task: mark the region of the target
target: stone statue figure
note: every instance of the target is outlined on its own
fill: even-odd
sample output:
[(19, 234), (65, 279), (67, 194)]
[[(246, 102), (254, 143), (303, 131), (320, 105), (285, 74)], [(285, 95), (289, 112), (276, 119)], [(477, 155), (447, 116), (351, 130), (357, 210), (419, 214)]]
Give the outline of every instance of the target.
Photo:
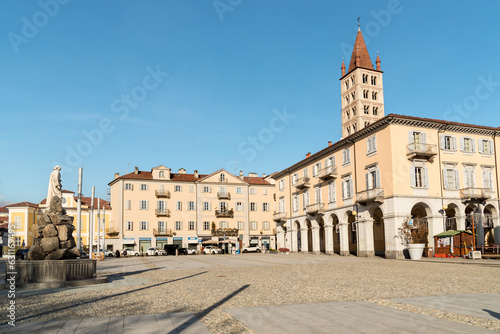
[(52, 198), (56, 196), (60, 198), (62, 198), (62, 194), (61, 190), (62, 188), (60, 172), (61, 168), (60, 166), (55, 166), (52, 171), (50, 175), (49, 181), (48, 192), (46, 200), (46, 205), (50, 207), (52, 200)]

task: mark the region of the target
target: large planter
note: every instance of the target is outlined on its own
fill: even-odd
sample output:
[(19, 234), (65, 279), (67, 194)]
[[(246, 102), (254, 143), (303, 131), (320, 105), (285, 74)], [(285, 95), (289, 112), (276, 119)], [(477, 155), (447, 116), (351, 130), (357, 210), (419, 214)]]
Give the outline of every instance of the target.
[(410, 257), (411, 260), (420, 260), (422, 257), (425, 246), (425, 244), (408, 244), (408, 250)]

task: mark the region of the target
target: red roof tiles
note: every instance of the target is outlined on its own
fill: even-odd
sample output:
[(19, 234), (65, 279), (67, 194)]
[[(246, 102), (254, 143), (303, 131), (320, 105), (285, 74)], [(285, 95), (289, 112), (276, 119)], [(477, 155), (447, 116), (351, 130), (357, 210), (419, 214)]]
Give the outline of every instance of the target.
[(29, 207), (38, 208), (39, 206), (40, 205), (28, 202), (24, 201), (26, 202), (21, 202), (13, 204), (10, 204), (6, 206), (7, 208), (12, 207), (24, 207), (28, 206)]
[(361, 30), (358, 30), (355, 41), (350, 61), (349, 67), (347, 73), (351, 72), (353, 70), (358, 67), (361, 67), (370, 69), (374, 69), (362, 35)]

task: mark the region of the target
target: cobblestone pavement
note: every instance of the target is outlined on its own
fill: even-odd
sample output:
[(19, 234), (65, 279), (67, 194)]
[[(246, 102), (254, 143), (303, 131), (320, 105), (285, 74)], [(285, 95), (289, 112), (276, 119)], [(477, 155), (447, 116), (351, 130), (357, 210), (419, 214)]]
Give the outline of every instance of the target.
[[(213, 333), (253, 333), (251, 326), (231, 315), (231, 309), (243, 309), (253, 307), (283, 306), (353, 301), (361, 301), (373, 307), (408, 312), (410, 321), (420, 315), (443, 319), (458, 325), (465, 324), (471, 328), (480, 330), (487, 329), (500, 331), (499, 309), (490, 309), (492, 317), (484, 319), (476, 314), (468, 315), (440, 309), (432, 304), (424, 305), (399, 299), (401, 298), (481, 293), (486, 294), (500, 294), (500, 260), (478, 260), (444, 259), (424, 261), (394, 260), (302, 254), (281, 255), (277, 254), (242, 254), (236, 255), (157, 257), (110, 258), (98, 263), (98, 275), (109, 274), (112, 282), (95, 286), (37, 291), (19, 290), (16, 296), (16, 315), (18, 323), (36, 321), (115, 317), (126, 315), (145, 315), (188, 312), (193, 314)], [(7, 300), (5, 291), (0, 291), (0, 300)], [(0, 323), (5, 323), (7, 318), (0, 319)], [(316, 324), (311, 319), (311, 327)]]

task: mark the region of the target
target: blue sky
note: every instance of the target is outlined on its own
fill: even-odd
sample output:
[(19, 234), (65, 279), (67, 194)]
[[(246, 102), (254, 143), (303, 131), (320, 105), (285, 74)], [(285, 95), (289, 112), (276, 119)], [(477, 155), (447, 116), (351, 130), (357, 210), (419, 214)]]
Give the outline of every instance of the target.
[[(26, 1), (5, 0), (0, 3), (0, 111), (2, 118), (0, 180), (0, 200), (38, 202), (46, 196), (49, 173), (56, 164), (62, 165), (63, 188), (76, 191), (78, 167), (84, 167), (84, 195), (89, 196), (91, 187), (95, 185), (97, 195), (106, 199), (106, 190), (115, 173), (131, 172), (135, 165), (145, 171), (163, 163), (174, 171), (180, 168), (207, 174), (224, 167), (234, 171), (269, 173), (281, 170), (326, 146), (329, 140), (336, 141), (340, 138), (340, 68), (342, 56), (348, 63), (356, 32), (358, 18), (373, 62), (379, 50), (384, 74), (385, 112), (495, 126), (499, 125), (500, 77), (497, 15), (500, 11), (499, 1), (383, 1), (273, 0), (82, 1), (56, 0)], [(478, 98), (476, 90), (479, 84), (486, 88)]]

